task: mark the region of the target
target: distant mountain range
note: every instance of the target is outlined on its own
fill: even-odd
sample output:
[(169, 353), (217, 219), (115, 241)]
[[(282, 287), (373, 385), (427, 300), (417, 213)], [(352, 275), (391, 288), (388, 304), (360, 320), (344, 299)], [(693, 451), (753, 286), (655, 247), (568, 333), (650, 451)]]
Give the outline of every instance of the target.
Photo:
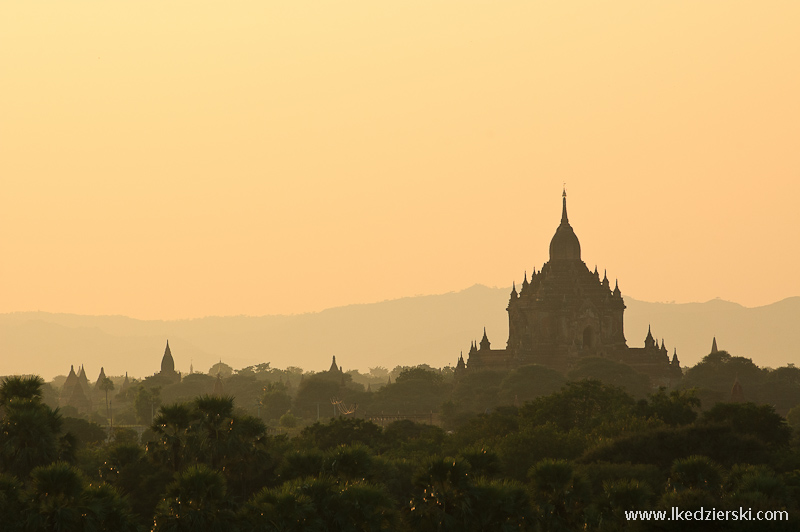
[[(471, 341), (481, 339), (484, 325), (492, 345), (504, 348), (508, 333), (506, 306), (511, 288), (492, 288), (476, 285), (463, 291), (334, 308), (317, 313), (257, 317), (237, 316), (168, 321), (140, 320), (119, 316), (88, 316), (34, 312), (0, 314), (0, 374), (35, 373), (47, 379), (68, 373), (71, 365), (84, 365), (90, 380), (96, 379), (102, 365), (107, 375), (148, 376), (158, 371), (167, 338), (178, 370), (187, 373), (191, 363), (196, 371), (206, 372), (219, 359), (237, 369), (268, 361), (275, 367), (299, 366), (306, 370), (327, 370), (333, 354), (345, 370), (426, 363), (435, 367), (455, 364), (461, 351), (468, 351)], [(718, 299), (702, 303), (649, 303), (626, 297), (625, 332), (629, 347), (642, 346), (649, 324), (660, 343), (662, 336), (671, 355), (675, 347), (683, 367), (695, 364), (709, 352), (714, 335), (720, 348), (751, 359), (760, 366), (777, 367), (799, 361), (800, 349), (794, 333), (800, 323), (800, 297), (793, 297), (762, 307), (748, 308)]]

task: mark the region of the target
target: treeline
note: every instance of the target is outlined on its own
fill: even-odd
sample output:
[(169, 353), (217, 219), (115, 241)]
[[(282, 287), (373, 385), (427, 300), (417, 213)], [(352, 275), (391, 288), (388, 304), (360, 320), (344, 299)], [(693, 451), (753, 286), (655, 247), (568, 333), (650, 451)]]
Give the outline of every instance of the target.
[[(504, 406), (517, 406), (559, 390), (569, 381), (592, 379), (621, 388), (638, 400), (645, 398), (657, 388), (649, 377), (624, 364), (603, 358), (584, 358), (567, 375), (542, 366), (527, 366), (504, 372), (456, 372), (450, 367), (438, 369), (424, 365), (412, 367), (372, 368), (369, 373), (337, 369), (316, 373), (293, 367), (285, 369), (272, 368), (266, 363), (236, 370), (222, 363), (215, 364), (207, 373), (193, 373), (174, 383), (155, 375), (121, 388), (103, 391), (95, 384), (93, 409), (77, 409), (59, 399), (58, 391), (48, 384), (43, 389), (44, 401), (53, 408), (60, 406), (64, 417), (85, 419), (103, 425), (150, 425), (161, 406), (179, 402), (189, 402), (199, 396), (217, 392), (234, 397), (239, 409), (262, 420), (272, 429), (294, 431), (311, 423), (354, 412), (357, 417), (376, 419), (386, 414), (421, 420), (425, 415), (447, 430), (453, 430), (477, 415)], [(800, 369), (791, 365), (775, 369), (760, 368), (749, 359), (720, 351), (708, 355), (699, 364), (685, 370), (682, 380), (670, 383), (669, 390), (692, 390), (706, 410), (719, 402), (737, 401), (771, 405), (792, 424), (800, 425)]]
[[(228, 396), (205, 395), (160, 406), (141, 445), (130, 431), (121, 430), (107, 438), (103, 428), (84, 420), (66, 431), (67, 420), (42, 400), (42, 379), (13, 377), (0, 384), (0, 522), (6, 531), (62, 530), (249, 531), (321, 531), (686, 530), (686, 522), (627, 522), (625, 511), (665, 509), (747, 510), (755, 520), (759, 511), (787, 512), (792, 521), (721, 521), (700, 523), (702, 530), (798, 530), (800, 493), (800, 441), (771, 404), (720, 402), (703, 410), (695, 391), (662, 389), (638, 398), (618, 387), (590, 379), (564, 382), (556, 392), (459, 418), (453, 414), (450, 429), (403, 420), (381, 427), (351, 414), (297, 428), (294, 436), (270, 434), (266, 424)], [(447, 382), (440, 373), (416, 367), (399, 373), (394, 384), (413, 383), (418, 394)], [(780, 520), (783, 513), (763, 514)]]

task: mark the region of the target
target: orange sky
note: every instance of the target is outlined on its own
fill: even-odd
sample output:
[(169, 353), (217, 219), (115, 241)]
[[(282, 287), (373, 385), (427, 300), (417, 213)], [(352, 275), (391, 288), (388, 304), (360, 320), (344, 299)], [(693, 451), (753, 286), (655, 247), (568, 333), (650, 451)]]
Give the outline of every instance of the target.
[(800, 294), (798, 235), (800, 217), (800, 2), (662, 1), (353, 1), (109, 2), (75, 0), (70, 2), (2, 2), (0, 11), (0, 312), (36, 310), (165, 319), (218, 315), (300, 313), (339, 305), (458, 290), (476, 283), (504, 287), (547, 260), (548, 243), (560, 219), (561, 182), (567, 182), (570, 220), (581, 242), (585, 261), (619, 279), (623, 294), (650, 301), (701, 301), (718, 297), (753, 306)]

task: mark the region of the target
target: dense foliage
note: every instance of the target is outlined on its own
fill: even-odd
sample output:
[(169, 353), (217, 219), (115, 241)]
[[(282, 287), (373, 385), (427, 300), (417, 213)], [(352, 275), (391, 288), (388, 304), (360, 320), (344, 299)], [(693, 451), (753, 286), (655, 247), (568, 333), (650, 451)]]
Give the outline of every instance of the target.
[[(793, 521), (758, 522), (757, 530), (796, 530), (800, 507), (800, 439), (773, 405), (763, 403), (722, 401), (704, 405), (698, 396), (720, 394), (725, 380), (718, 375), (732, 363), (740, 381), (751, 378), (748, 390), (768, 395), (767, 386), (784, 387), (784, 413), (799, 404), (791, 400), (794, 367), (766, 372), (724, 353), (710, 356), (686, 374), (690, 387), (646, 391), (642, 377), (599, 360), (587, 360), (567, 376), (534, 365), (504, 374), (474, 373), (460, 376), (426, 367), (376, 371), (382, 385), (360, 382), (358, 373), (325, 372), (312, 375), (274, 370), (266, 364), (232, 373), (225, 381), (227, 395), (208, 395), (214, 378), (201, 374), (186, 377), (180, 385), (138, 385), (115, 398), (148, 427), (140, 436), (133, 428), (109, 427), (66, 414), (43, 401), (44, 383), (37, 377), (9, 377), (0, 387), (0, 524), (9, 531), (65, 530), (246, 531), (332, 531), (677, 530), (676, 522), (627, 522), (625, 511), (679, 508), (786, 510)], [(753, 530), (754, 523), (728, 521), (701, 529)], [(96, 415), (110, 409), (103, 400)]]

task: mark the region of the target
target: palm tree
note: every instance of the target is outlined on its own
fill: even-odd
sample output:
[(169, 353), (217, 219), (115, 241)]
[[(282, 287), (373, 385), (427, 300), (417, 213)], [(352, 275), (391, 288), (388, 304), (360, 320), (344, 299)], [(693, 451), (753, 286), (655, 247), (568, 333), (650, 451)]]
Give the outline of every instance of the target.
[[(28, 495), (28, 509), (24, 522), (26, 530), (48, 530), (59, 531), (90, 530), (100, 532), (133, 532), (135, 528), (133, 519), (128, 501), (107, 484), (88, 486), (82, 474), (74, 467), (62, 461), (48, 466), (34, 469), (31, 474), (32, 483)], [(5, 531), (6, 522), (3, 526)]]
[(466, 462), (447, 458), (436, 458), (429, 461), (415, 480), (417, 494), (411, 502), (410, 515), (410, 523), (415, 530), (434, 531), (458, 531), (467, 529), (472, 508), (468, 494), (471, 484), (469, 477), (469, 467)]
[(698, 455), (695, 455), (682, 459), (675, 460), (672, 466), (669, 482), (669, 488), (679, 491), (686, 489), (697, 489), (707, 491), (716, 495), (720, 494), (722, 490), (722, 470), (720, 466), (708, 457)]
[(338, 528), (334, 529), (343, 532), (374, 532), (392, 530), (396, 519), (392, 500), (383, 487), (365, 482), (358, 482), (354, 483), (346, 483), (336, 497), (333, 506), (333, 521)]
[(213, 396), (205, 395), (195, 399), (194, 404), (197, 413), (200, 442), (200, 450), (205, 462), (214, 469), (218, 469), (226, 454), (226, 448), (228, 444), (228, 438), (233, 426), (233, 398), (229, 396)]
[(59, 462), (51, 465), (34, 469), (31, 473), (32, 484), (30, 491), (29, 510), (26, 517), (26, 528), (33, 530), (82, 530), (82, 521), (81, 517), (82, 509), (80, 504), (83, 491), (84, 481), (80, 472), (69, 464), (63, 462)]
[(280, 489), (264, 489), (252, 497), (248, 502), (244, 504), (239, 514), (243, 523), (254, 532), (324, 532), (326, 529), (322, 520), (317, 514), (316, 508), (309, 497), (299, 491), (294, 483), (285, 483)]
[(127, 500), (123, 497), (112, 487), (107, 484), (91, 485), (83, 490), (83, 510), (84, 530), (102, 532), (134, 532), (136, 528), (134, 518)]
[(44, 384), (44, 380), (38, 376), (30, 376), (26, 377), (16, 376), (11, 376), (5, 378), (0, 386), (0, 405), (5, 405), (15, 399), (20, 400), (41, 402), (42, 394), (41, 388)]
[(588, 496), (584, 482), (575, 475), (572, 464), (565, 460), (545, 459), (536, 464), (529, 473), (531, 480), (531, 492), (534, 505), (538, 508), (539, 521), (543, 530), (575, 530), (584, 527), (583, 507)]
[(637, 527), (637, 523), (626, 521), (625, 512), (640, 510), (651, 507), (653, 492), (649, 485), (641, 481), (633, 479), (619, 479), (610, 481), (605, 481), (602, 485), (604, 497), (600, 505), (601, 525), (600, 530), (639, 530), (644, 528)]
[(524, 530), (533, 524), (530, 501), (525, 489), (522, 485), (513, 481), (486, 480), (481, 478), (477, 480), (469, 491), (470, 505), (472, 509), (468, 530), (510, 532), (516, 530)]
[(156, 508), (154, 532), (188, 532), (193, 531), (216, 532), (233, 532), (234, 514), (227, 508), (225, 479), (222, 474), (203, 465), (191, 467), (177, 476), (176, 480), (167, 487), (166, 494)]
[(22, 479), (26, 478), (33, 468), (51, 463), (59, 457), (59, 436), (61, 429), (61, 419), (57, 408), (55, 411), (41, 402), (41, 388), (43, 381), (38, 377), (15, 377), (6, 378), (0, 386), (0, 402), (6, 414), (0, 419), (0, 465), (2, 469), (17, 476)]
[(108, 396), (108, 392), (114, 390), (114, 384), (112, 380), (107, 377), (103, 377), (99, 384), (100, 390), (104, 391), (105, 395), (105, 401), (106, 407), (107, 417), (110, 423), (111, 418), (109, 409)]
[(195, 421), (195, 415), (187, 404), (173, 404), (161, 408), (153, 423), (151, 428), (158, 438), (157, 441), (148, 443), (148, 453), (155, 457), (157, 461), (170, 465), (173, 471), (178, 472), (190, 457), (186, 457), (186, 448), (190, 440), (190, 429)]
[(22, 496), (22, 484), (15, 478), (8, 475), (0, 474), (0, 523), (3, 523), (4, 530), (8, 532), (21, 532), (23, 528), (23, 520), (19, 517), (24, 515)]

